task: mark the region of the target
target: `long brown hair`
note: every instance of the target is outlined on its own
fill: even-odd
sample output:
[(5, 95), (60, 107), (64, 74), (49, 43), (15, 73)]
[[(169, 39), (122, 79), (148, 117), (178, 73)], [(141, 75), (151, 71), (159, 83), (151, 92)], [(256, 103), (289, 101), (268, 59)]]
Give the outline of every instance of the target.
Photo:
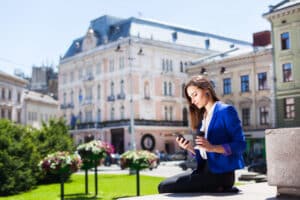
[(191, 126), (195, 131), (198, 127), (200, 122), (202, 121), (204, 113), (205, 113), (205, 107), (204, 107), (200, 109), (192, 103), (192, 101), (190, 97), (187, 92), (187, 88), (190, 86), (194, 86), (200, 88), (198, 89), (208, 90), (210, 95), (214, 102), (219, 101), (219, 99), (216, 94), (215, 90), (213, 89), (213, 85), (211, 81), (206, 78), (206, 77), (200, 75), (198, 76), (193, 76), (190, 80), (186, 85), (184, 89), (185, 95), (186, 98), (189, 104), (190, 116), (191, 122)]

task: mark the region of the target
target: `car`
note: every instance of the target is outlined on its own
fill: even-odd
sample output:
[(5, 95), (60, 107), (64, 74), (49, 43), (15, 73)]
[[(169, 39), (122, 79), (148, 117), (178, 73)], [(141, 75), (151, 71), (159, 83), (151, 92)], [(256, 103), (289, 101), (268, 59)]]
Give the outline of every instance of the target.
[(195, 158), (189, 160), (187, 160), (179, 163), (179, 167), (183, 168), (182, 169), (182, 170), (186, 170), (190, 168), (191, 169), (193, 170), (197, 168), (197, 162)]
[(265, 161), (260, 162), (254, 163), (248, 166), (248, 171), (251, 172), (255, 172), (263, 174), (266, 174), (267, 172), (267, 166)]

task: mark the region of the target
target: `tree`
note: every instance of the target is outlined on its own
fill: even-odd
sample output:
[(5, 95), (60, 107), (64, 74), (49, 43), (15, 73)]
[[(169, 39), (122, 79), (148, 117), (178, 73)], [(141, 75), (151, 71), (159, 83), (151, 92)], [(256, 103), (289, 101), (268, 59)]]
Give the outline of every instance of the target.
[(0, 194), (1, 196), (19, 193), (19, 192), (31, 189), (36, 183), (36, 174), (35, 174), (38, 170), (37, 164), (39, 161), (40, 157), (36, 147), (32, 141), (32, 136), (27, 128), (23, 126), (14, 124), (8, 120), (4, 119), (0, 119), (0, 185)]

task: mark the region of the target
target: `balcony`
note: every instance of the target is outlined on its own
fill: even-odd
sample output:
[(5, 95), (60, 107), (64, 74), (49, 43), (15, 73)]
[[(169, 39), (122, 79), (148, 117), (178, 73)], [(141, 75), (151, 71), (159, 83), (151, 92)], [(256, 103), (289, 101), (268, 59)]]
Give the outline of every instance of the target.
[(115, 96), (113, 95), (111, 95), (107, 97), (107, 101), (115, 101)]
[(126, 96), (124, 93), (121, 93), (117, 95), (117, 99), (124, 100)]
[(89, 75), (84, 76), (82, 80), (85, 81), (90, 81), (94, 80), (94, 76), (91, 74), (87, 74)]

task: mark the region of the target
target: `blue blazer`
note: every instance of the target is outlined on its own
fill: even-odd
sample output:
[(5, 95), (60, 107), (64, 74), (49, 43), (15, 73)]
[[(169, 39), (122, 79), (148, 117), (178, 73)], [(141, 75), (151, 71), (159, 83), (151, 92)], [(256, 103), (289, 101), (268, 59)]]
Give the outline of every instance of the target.
[[(207, 159), (208, 167), (212, 173), (223, 173), (240, 169), (244, 167), (244, 163), (242, 155), (246, 147), (245, 137), (242, 129), (241, 122), (238, 116), (237, 112), (233, 106), (229, 105), (223, 103), (218, 101), (214, 109), (213, 115), (208, 128), (207, 137), (208, 141), (213, 145), (225, 145), (229, 146), (231, 150), (231, 154), (223, 154), (211, 152), (207, 152)], [(203, 160), (200, 155), (199, 150), (196, 150), (196, 157), (199, 165)], [(200, 122), (198, 130), (199, 131), (202, 125)]]

